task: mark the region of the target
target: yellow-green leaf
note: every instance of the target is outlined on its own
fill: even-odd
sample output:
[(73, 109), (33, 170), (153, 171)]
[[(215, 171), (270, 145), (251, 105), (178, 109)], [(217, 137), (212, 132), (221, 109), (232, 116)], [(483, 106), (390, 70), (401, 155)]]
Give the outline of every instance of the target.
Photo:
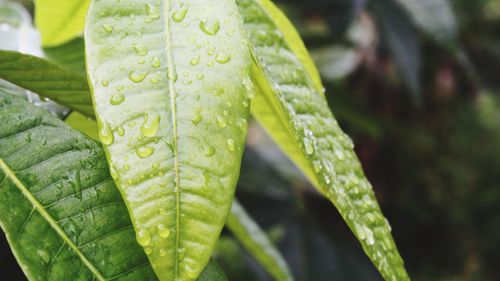
[(155, 271), (161, 280), (191, 281), (196, 279), (208, 261), (230, 209), (238, 176), (247, 128), (246, 124), (249, 113), (246, 89), (250, 83), (248, 75), (251, 59), (238, 10), (233, 0), (173, 1), (98, 0), (90, 5), (85, 31), (87, 64), (101, 140), (105, 147), (111, 171), (129, 209), (139, 242), (147, 253)]
[(90, 0), (35, 0), (35, 23), (42, 36), (42, 46), (47, 47), (56, 46), (67, 42), (81, 35), (84, 27), (85, 19)]
[(303, 48), (296, 33), (280, 11), (269, 0), (237, 0), (238, 6), (245, 22), (245, 27), (252, 47), (255, 60), (252, 72), (253, 78), (258, 88), (257, 94), (252, 103), (252, 113), (285, 152), (310, 179), (320, 192), (330, 199), (361, 243), (366, 253), (386, 280), (409, 280), (404, 265), (393, 240), (389, 224), (381, 212), (371, 186), (364, 174), (360, 163), (354, 152), (352, 140), (343, 133), (331, 112), (322, 91), (317, 74)]

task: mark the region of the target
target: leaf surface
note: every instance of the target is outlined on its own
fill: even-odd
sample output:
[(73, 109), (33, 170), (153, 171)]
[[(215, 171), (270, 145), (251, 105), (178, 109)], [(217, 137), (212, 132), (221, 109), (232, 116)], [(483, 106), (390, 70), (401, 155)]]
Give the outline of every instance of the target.
[(353, 149), (353, 144), (349, 137), (343, 133), (328, 107), (317, 73), (313, 68), (296, 32), (286, 18), (269, 0), (237, 0), (238, 6), (245, 22), (245, 27), (252, 46), (255, 59), (252, 75), (258, 89), (256, 97), (252, 102), (252, 113), (285, 152), (310, 179), (320, 192), (333, 202), (362, 245), (366, 253), (386, 280), (409, 280), (391, 234), (391, 230), (378, 205), (370, 184), (364, 174), (359, 161)]
[(42, 36), (42, 45), (45, 47), (51, 47), (66, 43), (72, 39), (79, 36), (82, 32), (84, 27), (86, 13), (90, 2), (90, 0), (35, 0), (35, 23)]
[(50, 99), (67, 107), (78, 111), (89, 117), (93, 117), (94, 115), (90, 93), (87, 81), (84, 77), (69, 71), (65, 70), (46, 60), (41, 58), (17, 52), (11, 51), (0, 50), (0, 78), (6, 80), (23, 88)]
[(252, 255), (271, 275), (276, 281), (290, 281), (294, 280), (284, 259), (263, 231), (246, 212), (236, 199), (232, 206), (231, 212), (227, 219), (226, 226)]
[(137, 235), (137, 240), (144, 248), (160, 280), (195, 280), (208, 261), (230, 209), (238, 176), (247, 128), (248, 106), (246, 91), (250, 84), (248, 76), (250, 56), (243, 31), (242, 21), (234, 1), (228, 0), (180, 1), (93, 1), (89, 10), (85, 32), (87, 65), (92, 86), (100, 137), (111, 165), (111, 172), (128, 206)]
[[(7, 237), (14, 253), (22, 268), (30, 280), (144, 280), (153, 281), (157, 279), (142, 249), (135, 241), (135, 234), (125, 205), (109, 174), (104, 152), (99, 144), (76, 132), (45, 111), (0, 90), (0, 225)], [(213, 261), (210, 261), (198, 281), (228, 281)]]

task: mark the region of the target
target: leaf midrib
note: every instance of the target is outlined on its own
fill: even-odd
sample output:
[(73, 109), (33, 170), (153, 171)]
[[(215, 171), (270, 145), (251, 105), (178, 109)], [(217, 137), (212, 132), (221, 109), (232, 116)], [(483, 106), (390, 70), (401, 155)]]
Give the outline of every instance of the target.
[(169, 10), (173, 0), (165, 0), (163, 15), (165, 20), (165, 27), (164, 31), (167, 60), (167, 78), (169, 86), (170, 100), (173, 131), (173, 143), (174, 165), (174, 172), (175, 176), (174, 183), (174, 188), (176, 199), (175, 214), (176, 226), (175, 237), (174, 262), (175, 266), (174, 275), (174, 280), (178, 280), (179, 263), (178, 254), (180, 235), (180, 186), (178, 152), (178, 139), (177, 122), (176, 101), (175, 103), (176, 92), (173, 79), (175, 72), (172, 50), (172, 38), (169, 13)]
[[(69, 246), (77, 256), (81, 259), (84, 264), (94, 275), (98, 280), (102, 281), (106, 280), (96, 267), (90, 262), (84, 254), (80, 251), (78, 247), (67, 235), (61, 228), (58, 224), (56, 220), (52, 217), (38, 200), (33, 196), (29, 190), (16, 175), (14, 171), (5, 162), (1, 157), (0, 159), (0, 169), (4, 171), (6, 175), (6, 179), (10, 179), (20, 190), (24, 196), (48, 223), (51, 227), (59, 236), (63, 240), (65, 244)], [(4, 185), (6, 181), (1, 184)]]

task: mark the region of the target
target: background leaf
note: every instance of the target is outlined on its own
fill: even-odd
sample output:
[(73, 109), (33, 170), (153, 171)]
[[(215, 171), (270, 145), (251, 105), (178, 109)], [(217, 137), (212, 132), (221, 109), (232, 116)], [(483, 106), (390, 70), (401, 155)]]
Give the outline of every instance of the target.
[(67, 0), (63, 1), (57, 0), (35, 0), (35, 23), (42, 36), (42, 45), (45, 47), (51, 47), (66, 43), (72, 39), (79, 36), (83, 31), (85, 19), (90, 0)]
[(234, 2), (229, 0), (207, 0), (187, 3), (178, 1), (93, 1), (90, 7), (85, 33), (87, 64), (93, 91), (101, 141), (105, 146), (112, 174), (129, 208), (139, 243), (144, 247), (159, 278), (163, 280), (195, 280), (208, 261), (230, 209), (238, 176), (247, 128), (246, 123), (249, 102), (245, 92), (249, 83), (248, 72), (250, 57), (243, 33), (240, 16)]
[(92, 103), (87, 82), (85, 78), (61, 68), (41, 58), (12, 51), (0, 50), (0, 78), (4, 79), (21, 87), (36, 93), (84, 114), (89, 117), (94, 116)]
[[(252, 45), (256, 62), (252, 71), (253, 78), (258, 86), (259, 91), (252, 103), (252, 112), (256, 118), (320, 191), (333, 202), (362, 245), (366, 253), (372, 260), (384, 278), (388, 280), (405, 280), (409, 279), (391, 235), (391, 230), (379, 207), (371, 187), (353, 150), (353, 144), (349, 137), (343, 133), (333, 116), (315, 78), (317, 73), (308, 73), (309, 69), (291, 47), (290, 38), (295, 46), (295, 37), (291, 37), (281, 31), (285, 18), (277, 8), (269, 1), (251, 0), (239, 0), (238, 4), (245, 21), (245, 26)], [(289, 23), (285, 28), (291, 28)]]
[(277, 281), (290, 281), (294, 280), (288, 267), (285, 261), (277, 249), (272, 245), (267, 236), (246, 212), (236, 199), (232, 205), (232, 209), (226, 223), (227, 227), (244, 246)]

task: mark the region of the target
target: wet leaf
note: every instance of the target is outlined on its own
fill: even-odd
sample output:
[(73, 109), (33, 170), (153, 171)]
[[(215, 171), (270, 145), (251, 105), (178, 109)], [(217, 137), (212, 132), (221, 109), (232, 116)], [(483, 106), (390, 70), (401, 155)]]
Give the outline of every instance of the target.
[(155, 271), (161, 280), (195, 280), (208, 261), (230, 209), (238, 176), (247, 127), (248, 105), (247, 91), (250, 57), (243, 33), (242, 21), (234, 2), (229, 0), (209, 0), (192, 2), (174, 1), (116, 1), (95, 1), (90, 5), (85, 33), (87, 65), (92, 86), (100, 137), (111, 165), (111, 172), (128, 206), (137, 235), (137, 239), (147, 253)]
[(252, 103), (252, 113), (285, 152), (309, 178), (321, 193), (331, 200), (360, 242), (366, 253), (386, 280), (409, 280), (391, 234), (391, 230), (379, 207), (371, 186), (364, 174), (360, 163), (354, 152), (352, 140), (343, 133), (327, 105), (319, 77), (296, 31), (286, 18), (269, 0), (240, 0), (236, 2), (245, 21), (245, 27), (253, 49), (255, 61), (252, 71), (253, 78), (258, 88), (257, 94)]

